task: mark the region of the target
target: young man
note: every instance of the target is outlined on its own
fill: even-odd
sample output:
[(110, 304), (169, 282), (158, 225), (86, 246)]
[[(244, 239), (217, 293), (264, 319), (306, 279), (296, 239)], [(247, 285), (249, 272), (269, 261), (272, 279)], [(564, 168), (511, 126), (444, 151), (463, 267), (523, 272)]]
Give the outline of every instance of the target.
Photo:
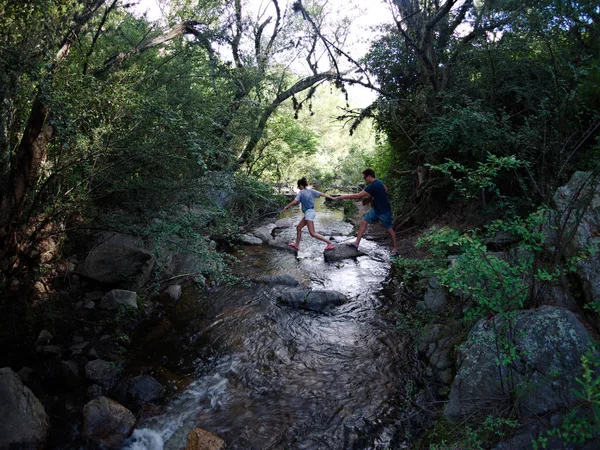
[(369, 167), (362, 172), (364, 178), (368, 185), (364, 190), (356, 194), (348, 194), (337, 196), (336, 199), (358, 199), (369, 195), (373, 198), (372, 209), (366, 213), (362, 221), (355, 242), (346, 245), (358, 248), (360, 242), (368, 224), (378, 221), (385, 227), (391, 238), (393, 247), (391, 253), (392, 258), (398, 256), (396, 236), (393, 229), (392, 218), (392, 210), (387, 195), (387, 188), (381, 181), (376, 178), (374, 170)]

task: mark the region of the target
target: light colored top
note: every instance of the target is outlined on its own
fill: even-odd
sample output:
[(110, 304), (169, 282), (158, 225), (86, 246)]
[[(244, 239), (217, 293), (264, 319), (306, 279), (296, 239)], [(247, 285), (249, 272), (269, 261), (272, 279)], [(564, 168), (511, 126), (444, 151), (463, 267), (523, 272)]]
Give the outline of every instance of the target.
[(314, 199), (321, 196), (321, 192), (311, 189), (306, 188), (301, 190), (300, 190), (295, 199), (297, 201), (301, 204), (302, 212), (305, 212), (310, 209), (314, 209)]

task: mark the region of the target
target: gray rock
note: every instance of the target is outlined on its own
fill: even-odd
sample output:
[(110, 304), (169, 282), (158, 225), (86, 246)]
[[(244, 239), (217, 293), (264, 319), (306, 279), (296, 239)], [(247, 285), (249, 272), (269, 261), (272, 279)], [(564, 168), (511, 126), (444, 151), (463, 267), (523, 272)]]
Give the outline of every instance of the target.
[(182, 293), (182, 287), (179, 285), (172, 285), (167, 288), (166, 288), (164, 292), (170, 299), (174, 300), (178, 300)]
[(140, 404), (153, 401), (158, 399), (164, 394), (164, 387), (155, 379), (148, 375), (140, 375), (131, 379), (127, 384), (125, 390), (125, 396), (131, 401), (136, 404)]
[(293, 227), (294, 223), (292, 218), (282, 218), (284, 219), (280, 219), (275, 222), (275, 227), (278, 228), (289, 228)]
[(45, 345), (49, 343), (53, 338), (53, 335), (47, 330), (45, 329), (40, 332), (35, 344), (37, 346)]
[(514, 362), (517, 366), (512, 372), (512, 386), (516, 386), (517, 392), (507, 391), (508, 367), (496, 362), (504, 356), (497, 353), (498, 344), (494, 330), (502, 330), (503, 322), (498, 318), (479, 321), (471, 331), (465, 345), (457, 351), (457, 372), (444, 413), (448, 421), (457, 422), (475, 413), (484, 413), (512, 395), (516, 402), (516, 409), (530, 415), (539, 415), (561, 408), (572, 407), (576, 401), (573, 390), (578, 386), (575, 380), (582, 372), (580, 357), (589, 347), (593, 341), (587, 330), (569, 310), (549, 306), (543, 306), (537, 309), (518, 312), (511, 335), (516, 354), (520, 355), (520, 359)]
[(544, 304), (565, 308), (570, 310), (576, 312), (578, 308), (577, 304), (573, 296), (569, 290), (565, 289), (558, 285), (550, 285), (544, 288), (542, 297)]
[(600, 227), (600, 187), (597, 177), (588, 172), (575, 172), (568, 183), (558, 189), (553, 198), (555, 203), (559, 230), (565, 229), (563, 239), (570, 238), (567, 243), (567, 256), (573, 256), (583, 249), (597, 236), (597, 231)]
[(86, 364), (85, 369), (86, 377), (93, 382), (100, 385), (105, 388), (111, 388), (114, 384), (117, 378), (119, 371), (115, 366), (104, 360), (99, 359), (90, 361)]
[(277, 300), (282, 303), (293, 307), (307, 309), (315, 311), (323, 311), (331, 307), (338, 306), (346, 302), (347, 300), (346, 296), (340, 292), (334, 291), (318, 290), (312, 291), (303, 290), (299, 291), (290, 291), (279, 294)]
[(49, 420), (42, 405), (29, 388), (25, 387), (19, 377), (9, 367), (0, 368), (0, 448), (40, 448), (44, 446), (49, 430)]
[(97, 444), (109, 447), (118, 447), (125, 439), (131, 435), (136, 424), (136, 420), (133, 414), (126, 408), (117, 402), (106, 397), (101, 397), (87, 403), (83, 409), (83, 416), (82, 437), (91, 441)]
[(272, 234), (271, 234), (274, 228), (276, 228), (275, 224), (266, 224), (268, 225), (264, 225), (257, 229), (252, 232), (253, 235), (258, 238), (264, 243), (269, 243), (272, 239)]
[[(600, 181), (597, 175), (593, 175), (588, 172), (575, 172), (568, 183), (558, 189), (553, 198), (557, 209), (549, 214), (548, 233), (549, 237), (546, 243), (547, 251), (552, 251), (558, 246), (564, 249), (566, 259), (583, 253), (587, 253), (589, 248), (600, 249), (600, 238), (597, 233), (600, 228)], [(578, 263), (576, 267), (576, 274), (582, 286), (586, 302), (600, 302), (600, 252), (597, 252), (586, 259)]]
[(439, 279), (436, 277), (431, 277), (428, 282), (427, 286), (427, 290), (424, 297), (424, 305), (426, 308), (428, 310), (435, 313), (441, 311), (447, 304), (447, 299), (445, 291), (442, 286), (439, 285)]
[(427, 363), (427, 375), (434, 384), (441, 384), (447, 389), (451, 384), (453, 380), (454, 370), (454, 361), (453, 354), (455, 346), (460, 342), (463, 331), (460, 321), (457, 321), (446, 324), (434, 324), (428, 327), (424, 332), (418, 347), (419, 352)]
[(95, 302), (90, 300), (85, 300), (83, 304), (83, 308), (88, 309), (94, 309), (95, 307)]
[(250, 245), (262, 245), (264, 241), (252, 235), (248, 234), (244, 234), (239, 236), (239, 241), (245, 244)]
[(85, 261), (83, 271), (86, 276), (96, 281), (107, 284), (115, 284), (133, 289), (137, 289), (145, 284), (148, 280), (155, 262), (153, 256), (145, 250), (134, 246), (114, 244), (108, 241), (94, 248), (88, 255)]
[(117, 289), (113, 289), (106, 294), (102, 299), (100, 304), (101, 308), (109, 310), (117, 309), (122, 305), (133, 308), (133, 309), (137, 309), (137, 296), (136, 292), (132, 291)]
[(325, 261), (330, 262), (344, 260), (342, 259), (355, 258), (366, 254), (353, 247), (343, 244), (336, 244), (336, 249), (329, 251), (325, 251), (324, 254)]
[(280, 274), (276, 275), (269, 275), (256, 278), (254, 281), (258, 283), (273, 285), (284, 285), (296, 287), (300, 284), (298, 280), (291, 275), (287, 274)]

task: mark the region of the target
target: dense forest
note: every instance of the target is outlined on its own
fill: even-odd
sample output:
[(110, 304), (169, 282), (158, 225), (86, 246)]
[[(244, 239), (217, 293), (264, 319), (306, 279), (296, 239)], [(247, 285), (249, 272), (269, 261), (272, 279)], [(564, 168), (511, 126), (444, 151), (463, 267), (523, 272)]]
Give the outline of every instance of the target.
[[(423, 272), (432, 275), (451, 294), (469, 301), (463, 321), (471, 328), (482, 318), (499, 317), (510, 339), (499, 341), (510, 387), (517, 378), (513, 339), (519, 311), (546, 306), (547, 285), (568, 287), (591, 335), (598, 337), (600, 308), (598, 264), (600, 153), (600, 6), (590, 0), (444, 0), (388, 0), (380, 25), (371, 29), (367, 53), (356, 54), (356, 17), (370, 8), (366, 4), (330, 1), (162, 0), (163, 18), (153, 22), (140, 13), (134, 0), (0, 0), (0, 299), (2, 366), (17, 369), (30, 364), (40, 330), (61, 322), (54, 313), (83, 295), (85, 255), (95, 246), (98, 233), (122, 233), (144, 242), (160, 268), (134, 289), (143, 297), (162, 290), (164, 281), (184, 275), (206, 289), (237, 281), (230, 270), (239, 236), (290, 201), (282, 193), (304, 175), (321, 191), (352, 192), (363, 187), (362, 169), (372, 167), (389, 189), (397, 235), (418, 232), (418, 258), (398, 258), (390, 275), (418, 297)], [(579, 363), (577, 405), (562, 410), (565, 426), (538, 433), (534, 444), (501, 448), (546, 448), (548, 439), (559, 437), (565, 445), (597, 445), (600, 425), (600, 360), (595, 352)], [(491, 422), (477, 416), (471, 428), (422, 426), (420, 448), (490, 448), (525, 415), (516, 413), (514, 389), (510, 389), (512, 402)], [(518, 237), (514, 251), (533, 256), (514, 260), (485, 256), (489, 240), (500, 233)], [(194, 256), (193, 268), (177, 273), (167, 271), (172, 255), (184, 251)], [(359, 109), (351, 95), (357, 87), (370, 91), (374, 102)], [(578, 176), (582, 185), (569, 184), (575, 194), (561, 204), (556, 192)], [(414, 331), (428, 321), (421, 315), (405, 311), (397, 317), (409, 319)], [(578, 237), (581, 221), (588, 224), (585, 239)], [(551, 229), (558, 235), (550, 245), (544, 242)], [(48, 445), (65, 442), (55, 435)]]

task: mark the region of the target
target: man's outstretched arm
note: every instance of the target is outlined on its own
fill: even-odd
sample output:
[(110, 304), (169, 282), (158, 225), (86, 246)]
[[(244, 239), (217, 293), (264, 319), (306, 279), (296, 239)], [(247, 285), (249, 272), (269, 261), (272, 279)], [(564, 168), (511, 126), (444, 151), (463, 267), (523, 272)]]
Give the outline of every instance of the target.
[(336, 200), (349, 199), (358, 199), (366, 196), (370, 194), (364, 190), (360, 192), (355, 194), (346, 194), (335, 197)]

